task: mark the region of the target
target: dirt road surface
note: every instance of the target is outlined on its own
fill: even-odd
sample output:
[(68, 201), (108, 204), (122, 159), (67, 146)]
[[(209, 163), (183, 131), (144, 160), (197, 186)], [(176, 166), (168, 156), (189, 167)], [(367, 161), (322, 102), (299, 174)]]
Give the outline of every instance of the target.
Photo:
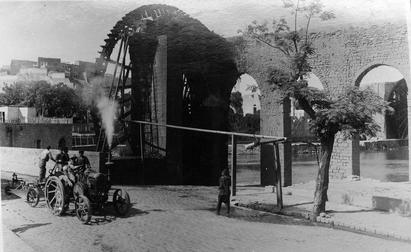
[[(216, 188), (186, 187), (158, 186), (154, 187), (125, 187), (130, 195), (133, 206), (128, 216), (124, 218), (116, 217), (109, 207), (106, 216), (101, 215), (93, 216), (91, 225), (84, 225), (79, 222), (72, 211), (61, 217), (53, 216), (42, 201), (37, 208), (32, 208), (26, 204), (23, 198), (2, 199), (2, 217), (3, 225), (14, 233), (35, 251), (190, 251), (346, 251), (411, 251), (411, 244), (379, 238), (313, 225), (306, 221), (292, 218), (253, 211), (234, 209), (230, 216), (226, 216), (224, 207), (221, 215), (217, 216), (215, 212), (215, 201), (214, 197), (217, 193)], [(8, 247), (6, 239), (4, 246), (6, 252)], [(204, 197), (204, 190), (209, 193), (208, 197)]]

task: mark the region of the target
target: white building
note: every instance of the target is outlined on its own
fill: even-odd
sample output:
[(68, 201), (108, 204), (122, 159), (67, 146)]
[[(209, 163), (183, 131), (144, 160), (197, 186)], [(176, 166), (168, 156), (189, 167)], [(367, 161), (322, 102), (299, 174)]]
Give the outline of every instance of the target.
[(7, 84), (12, 84), (18, 81), (45, 81), (52, 85), (56, 85), (62, 83), (66, 85), (71, 88), (75, 86), (71, 83), (69, 79), (65, 77), (65, 73), (61, 72), (48, 71), (45, 67), (41, 68), (22, 68), (17, 75), (13, 76), (13, 75), (0, 76), (0, 83), (3, 78)]
[(10, 123), (27, 123), (29, 122), (31, 118), (35, 118), (36, 116), (36, 109), (34, 108), (25, 107), (13, 106), (3, 106), (1, 107), (0, 108), (0, 122), (3, 123), (7, 122)]
[(8, 106), (0, 106), (0, 123), (31, 123), (54, 124), (73, 124), (73, 118), (57, 118), (41, 117), (43, 116), (38, 117), (36, 111), (37, 110), (33, 107)]

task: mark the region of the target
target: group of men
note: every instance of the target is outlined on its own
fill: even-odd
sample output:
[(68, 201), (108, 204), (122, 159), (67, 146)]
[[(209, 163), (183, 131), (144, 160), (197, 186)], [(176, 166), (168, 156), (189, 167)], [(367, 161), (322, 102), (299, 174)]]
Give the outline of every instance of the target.
[(54, 158), (50, 150), (52, 146), (47, 146), (46, 150), (43, 151), (40, 156), (39, 168), (40, 168), (39, 180), (40, 182), (44, 181), (46, 172), (46, 163), (50, 160), (54, 161), (58, 167), (57, 168), (58, 171), (66, 171), (70, 168), (75, 167), (86, 170), (91, 168), (90, 163), (88, 159), (84, 154), (84, 150), (79, 150), (79, 155), (78, 157), (74, 155), (71, 159), (69, 156), (67, 147), (62, 147), (59, 152), (56, 156), (56, 158)]
[[(55, 160), (50, 150), (52, 146), (47, 146), (46, 150), (41, 153), (39, 166), (40, 168), (40, 182), (44, 181), (45, 177), (46, 169), (46, 163), (50, 160), (54, 161), (59, 167), (57, 167), (59, 171), (63, 171), (65, 175), (64, 178), (70, 186), (74, 181), (70, 171), (74, 167), (86, 170), (90, 169), (90, 163), (88, 159), (84, 154), (84, 150), (79, 150), (79, 156), (73, 156), (71, 159), (68, 154), (68, 148), (64, 147), (60, 149), (60, 153), (57, 154)], [(230, 177), (227, 169), (222, 171), (221, 176), (219, 180), (219, 190), (217, 210), (217, 214), (220, 214), (220, 211), (222, 203), (225, 203), (227, 207), (227, 215), (230, 211), (230, 195), (231, 177)]]

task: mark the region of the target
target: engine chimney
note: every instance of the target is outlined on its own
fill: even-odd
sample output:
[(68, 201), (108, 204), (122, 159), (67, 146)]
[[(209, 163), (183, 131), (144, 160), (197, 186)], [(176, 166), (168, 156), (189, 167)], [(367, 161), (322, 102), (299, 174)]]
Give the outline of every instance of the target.
[(114, 164), (111, 160), (111, 146), (109, 146), (107, 155), (108, 153), (107, 162), (106, 161), (105, 165), (107, 169), (107, 176), (109, 183), (111, 180), (111, 170)]

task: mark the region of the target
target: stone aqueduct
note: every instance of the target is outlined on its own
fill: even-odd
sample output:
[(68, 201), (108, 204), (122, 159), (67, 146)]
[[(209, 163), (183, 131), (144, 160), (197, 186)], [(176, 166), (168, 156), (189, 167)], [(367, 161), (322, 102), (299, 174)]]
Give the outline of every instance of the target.
[[(408, 86), (411, 82), (410, 64), (407, 25), (387, 24), (383, 26), (373, 26), (366, 28), (356, 28), (340, 29), (333, 32), (321, 32), (313, 34), (316, 53), (311, 62), (314, 74), (318, 77), (325, 88), (336, 95), (340, 93), (347, 87), (351, 85), (359, 85), (363, 77), (373, 68), (384, 65), (395, 67), (403, 76)], [(240, 43), (234, 43), (240, 39), (236, 37), (227, 39), (229, 42), (233, 42), (238, 71), (252, 76), (257, 82), (261, 90), (262, 97), (261, 102), (260, 120), (261, 134), (281, 136), (290, 136), (291, 128), (285, 114), (289, 113), (287, 104), (281, 105), (278, 94), (271, 90), (267, 81), (271, 66), (278, 64), (281, 57), (279, 53), (265, 45), (252, 40), (245, 39)], [(359, 175), (359, 160), (358, 141), (344, 140), (338, 136), (334, 144), (334, 153), (332, 158), (330, 176), (336, 178), (340, 178), (350, 175)], [(187, 15), (174, 7), (163, 5), (149, 5), (141, 7), (126, 15), (123, 20), (118, 22), (112, 31), (115, 31), (116, 27), (124, 27), (128, 30), (141, 20), (149, 18), (155, 22), (165, 16), (183, 17)], [(291, 167), (290, 144), (285, 144), (283, 149), (284, 175), (284, 185), (291, 185)], [(411, 124), (411, 95), (407, 99), (409, 133)], [(110, 35), (107, 44), (103, 47), (103, 51), (113, 46), (107, 46), (112, 41), (116, 44), (116, 35)], [(133, 21), (132, 14), (139, 14), (139, 20)], [(210, 152), (220, 156), (227, 153), (226, 149), (220, 153)], [(227, 166), (227, 159), (218, 161), (223, 165)], [(164, 91), (169, 95), (166, 82)], [(168, 46), (164, 44), (162, 50), (167, 50)], [(165, 122), (169, 121), (168, 110)], [(224, 85), (235, 85), (231, 82)], [(164, 99), (162, 103), (168, 103)], [(167, 75), (167, 71), (163, 72)]]
[[(407, 29), (407, 25), (387, 24), (383, 26), (372, 26), (368, 28), (351, 28), (327, 33), (323, 32), (313, 34), (316, 52), (315, 56), (312, 60), (313, 72), (320, 80), (325, 89), (336, 95), (341, 92), (349, 85), (359, 85), (363, 77), (373, 68), (384, 65), (396, 68), (403, 76), (408, 86), (411, 82), (410, 63)], [(271, 91), (267, 82), (270, 65), (276, 64), (281, 55), (264, 44), (253, 41), (246, 41), (245, 45), (238, 49), (239, 53), (237, 59), (239, 70), (252, 76), (257, 82), (261, 90), (261, 133), (268, 135), (280, 135), (289, 136), (290, 128), (284, 115), (287, 111), (286, 106), (279, 106), (278, 95)], [(330, 177), (339, 178), (351, 175), (360, 175), (358, 141), (344, 140), (338, 136), (334, 144), (334, 151), (331, 163)], [(290, 163), (285, 162), (285, 184), (291, 184), (291, 170)], [(290, 146), (285, 146), (284, 160), (291, 160), (288, 151)], [(411, 111), (411, 100), (408, 96), (407, 111)], [(408, 112), (408, 128), (411, 124), (411, 113)]]

